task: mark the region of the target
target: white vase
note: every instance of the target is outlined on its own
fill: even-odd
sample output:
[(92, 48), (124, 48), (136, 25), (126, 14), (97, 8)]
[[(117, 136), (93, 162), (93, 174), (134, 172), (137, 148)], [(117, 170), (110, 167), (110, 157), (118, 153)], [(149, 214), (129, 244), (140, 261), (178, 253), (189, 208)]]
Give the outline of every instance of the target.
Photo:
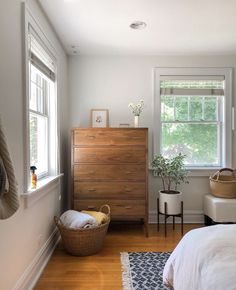
[(172, 215), (176, 215), (181, 213), (181, 201), (183, 201), (183, 196), (182, 192), (178, 192), (175, 194), (170, 194), (159, 191), (159, 211), (164, 214), (165, 212), (165, 201), (167, 204), (167, 214)]
[(134, 116), (134, 127), (137, 127), (135, 128), (139, 127), (139, 116)]

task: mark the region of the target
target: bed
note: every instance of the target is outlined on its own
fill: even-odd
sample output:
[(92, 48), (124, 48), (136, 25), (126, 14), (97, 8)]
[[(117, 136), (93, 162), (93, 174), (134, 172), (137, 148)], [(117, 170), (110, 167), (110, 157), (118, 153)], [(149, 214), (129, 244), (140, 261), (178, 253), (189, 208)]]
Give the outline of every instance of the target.
[(163, 275), (163, 281), (165, 285), (176, 290), (236, 290), (236, 225), (216, 225), (203, 228), (195, 229), (189, 232), (184, 236), (170, 256), (164, 268)]

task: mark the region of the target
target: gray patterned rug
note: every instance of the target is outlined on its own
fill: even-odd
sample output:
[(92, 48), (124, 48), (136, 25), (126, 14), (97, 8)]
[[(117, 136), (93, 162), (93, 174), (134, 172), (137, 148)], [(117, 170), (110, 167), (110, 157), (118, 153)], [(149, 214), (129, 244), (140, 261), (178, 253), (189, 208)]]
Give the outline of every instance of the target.
[(170, 255), (170, 253), (166, 252), (135, 252), (131, 253), (123, 252), (121, 254), (121, 259), (123, 274), (122, 272), (123, 288), (125, 290), (159, 290), (170, 289), (163, 285), (162, 280), (162, 276), (164, 267), (166, 262)]

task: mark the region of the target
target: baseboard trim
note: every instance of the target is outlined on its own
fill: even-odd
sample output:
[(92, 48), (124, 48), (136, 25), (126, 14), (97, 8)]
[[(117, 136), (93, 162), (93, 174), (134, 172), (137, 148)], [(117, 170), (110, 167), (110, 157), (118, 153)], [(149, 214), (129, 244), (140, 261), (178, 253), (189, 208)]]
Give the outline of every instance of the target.
[[(202, 210), (185, 210), (184, 213), (184, 223), (204, 223), (204, 215)], [(149, 214), (149, 223), (152, 224), (156, 224), (157, 222), (157, 212), (155, 211), (150, 211)], [(164, 216), (162, 215), (160, 215), (160, 223), (164, 223)], [(180, 218), (176, 217), (176, 223), (180, 223)], [(167, 221), (167, 223), (172, 223), (172, 219), (170, 217)]]
[(59, 233), (58, 232), (56, 228), (54, 230), (46, 242), (40, 250), (36, 255), (29, 266), (26, 269), (20, 278), (17, 282), (13, 290), (29, 290), (33, 289), (46, 265), (54, 251), (54, 250), (58, 243), (60, 239)]

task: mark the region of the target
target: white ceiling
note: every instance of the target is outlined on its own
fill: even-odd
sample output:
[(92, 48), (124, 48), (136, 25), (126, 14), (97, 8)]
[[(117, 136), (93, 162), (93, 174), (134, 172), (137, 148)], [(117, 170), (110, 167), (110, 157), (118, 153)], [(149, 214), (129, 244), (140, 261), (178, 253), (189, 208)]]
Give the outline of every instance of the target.
[[(77, 51), (79, 55), (112, 55), (116, 54), (121, 55), (147, 55), (170, 54), (236, 54), (236, 0), (38, 0), (58, 34), (68, 53), (73, 55), (73, 49)], [(129, 26), (132, 22), (139, 20), (147, 23), (146, 29), (142, 30), (133, 30)], [(76, 46), (76, 49), (71, 48), (72, 45)]]

